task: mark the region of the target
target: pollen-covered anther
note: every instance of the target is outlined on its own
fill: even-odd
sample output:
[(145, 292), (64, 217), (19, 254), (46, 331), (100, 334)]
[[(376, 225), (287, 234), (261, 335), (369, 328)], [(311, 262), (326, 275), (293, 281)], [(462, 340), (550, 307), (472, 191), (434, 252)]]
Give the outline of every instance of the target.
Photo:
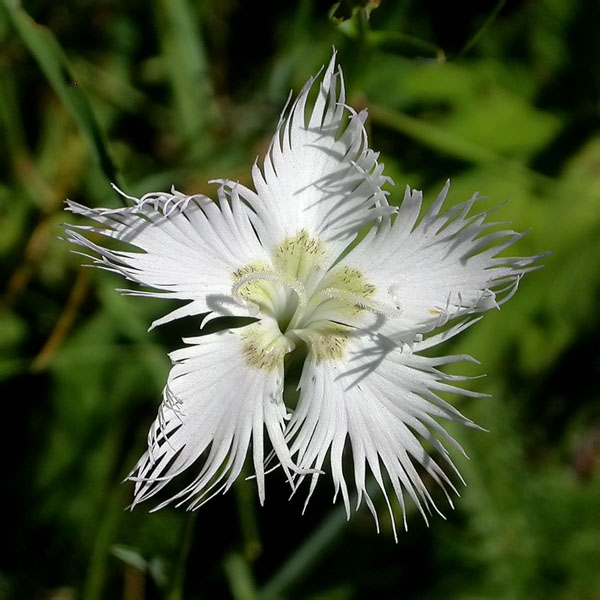
[(248, 327), (242, 336), (242, 344), (243, 354), (247, 364), (256, 368), (271, 371), (281, 367), (282, 360), (284, 356), (295, 348), (295, 344), (287, 337), (281, 334), (275, 324), (271, 324), (264, 320), (262, 320)]
[(273, 254), (273, 261), (276, 268), (280, 273), (284, 273), (289, 277), (303, 281), (307, 281), (312, 274), (321, 270), (321, 266), (327, 255), (327, 250), (323, 243), (319, 240), (311, 237), (306, 230), (302, 229), (294, 236), (289, 237), (285, 239), (275, 247)]
[(313, 356), (316, 363), (320, 363), (326, 360), (333, 361), (339, 361), (343, 360), (345, 350), (350, 340), (351, 328), (340, 324), (329, 321), (326, 321), (314, 324), (309, 328), (296, 331), (297, 335), (306, 343), (309, 349), (309, 353)]

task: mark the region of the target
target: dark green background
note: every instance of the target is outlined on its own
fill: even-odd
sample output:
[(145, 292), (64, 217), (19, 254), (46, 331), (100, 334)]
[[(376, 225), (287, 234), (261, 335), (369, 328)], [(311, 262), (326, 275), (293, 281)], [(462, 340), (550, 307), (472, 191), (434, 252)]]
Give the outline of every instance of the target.
[[(382, 1), (368, 20), (348, 2), (337, 12), (347, 20), (329, 18), (330, 2), (270, 3), (196, 0), (25, 2), (3, 1), (0, 7), (0, 379), (2, 383), (3, 501), (0, 564), (0, 597), (69, 600), (166, 598), (415, 599), (527, 599), (596, 600), (600, 598), (600, 410), (598, 405), (600, 237), (600, 4), (591, 0), (510, 1), (506, 2)], [(209, 179), (226, 177), (247, 183), (254, 158), (264, 153), (290, 89), (296, 90), (330, 58), (332, 44), (339, 50), (351, 106), (370, 109), (369, 138), (396, 184), (389, 199), (397, 204), (406, 184), (422, 189), (430, 202), (448, 177), (452, 180), (450, 203), (462, 201), (477, 191), (490, 197), (490, 206), (511, 201), (496, 214), (519, 230), (533, 229), (514, 251), (522, 256), (552, 250), (544, 269), (525, 277), (516, 297), (439, 352), (468, 352), (483, 363), (468, 367), (468, 375), (489, 374), (468, 384), (493, 398), (451, 401), (490, 433), (453, 429), (472, 459), (455, 458), (468, 484), (445, 521), (434, 517), (428, 529), (411, 507), (408, 530), (395, 545), (384, 509), (380, 535), (364, 509), (346, 523), (343, 513), (331, 506), (332, 485), (324, 477), (304, 517), (301, 497), (287, 502), (288, 488), (277, 472), (268, 478), (266, 506), (259, 508), (253, 483), (241, 481), (228, 495), (213, 500), (192, 516), (173, 507), (151, 515), (142, 507), (125, 513), (133, 485), (120, 483), (141, 453), (170, 366), (166, 354), (198, 330), (198, 318), (171, 324), (147, 334), (148, 323), (169, 308), (159, 301), (123, 297), (113, 291), (124, 282), (109, 274), (83, 268), (60, 237), (65, 197), (90, 206), (119, 206), (108, 182), (115, 181), (133, 196), (177, 186), (182, 192), (215, 194)]]

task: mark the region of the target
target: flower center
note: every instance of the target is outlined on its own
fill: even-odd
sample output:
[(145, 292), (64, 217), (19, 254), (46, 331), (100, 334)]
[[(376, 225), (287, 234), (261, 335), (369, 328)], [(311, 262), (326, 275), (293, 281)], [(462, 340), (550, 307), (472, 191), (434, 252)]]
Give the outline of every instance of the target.
[[(277, 348), (284, 353), (294, 348), (300, 338), (312, 349), (318, 359), (331, 358), (340, 359), (350, 326), (356, 323), (360, 314), (365, 310), (386, 312), (372, 300), (376, 290), (357, 269), (345, 266), (325, 269), (327, 253), (324, 243), (310, 237), (304, 229), (294, 236), (287, 238), (275, 248), (272, 264), (255, 263), (233, 272), (232, 296), (248, 306), (252, 314), (277, 325), (268, 329), (269, 333), (251, 334), (245, 346), (245, 352), (251, 365), (265, 364), (264, 358), (257, 348)], [(276, 343), (270, 336), (287, 338), (287, 344)]]

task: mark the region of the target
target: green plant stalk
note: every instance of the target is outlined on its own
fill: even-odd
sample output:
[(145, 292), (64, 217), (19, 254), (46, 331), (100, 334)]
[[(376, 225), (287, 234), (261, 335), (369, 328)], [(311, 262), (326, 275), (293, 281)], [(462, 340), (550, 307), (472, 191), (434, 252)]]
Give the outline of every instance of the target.
[(244, 556), (247, 560), (252, 561), (256, 559), (262, 551), (262, 545), (256, 513), (256, 488), (249, 484), (245, 481), (246, 475), (243, 470), (242, 474), (234, 484), (233, 488), (235, 493), (239, 520), (243, 539), (243, 548)]
[(190, 512), (183, 526), (182, 530), (180, 550), (175, 571), (166, 600), (184, 600), (184, 588), (187, 560), (192, 546), (194, 530), (198, 512)]
[(311, 567), (322, 555), (346, 525), (347, 521), (346, 513), (343, 506), (337, 506), (332, 511), (308, 538), (288, 559), (266, 584), (258, 595), (259, 600), (275, 600), (285, 597), (284, 592), (295, 582), (308, 572)]
[(231, 593), (234, 600), (254, 600), (257, 598), (253, 575), (249, 565), (243, 557), (236, 553), (233, 553), (226, 556), (223, 566), (229, 583)]
[(82, 133), (89, 143), (97, 163), (109, 183), (115, 183), (123, 187), (119, 174), (112, 159), (101, 127), (94, 115), (92, 108), (83, 90), (71, 73), (70, 66), (63, 50), (51, 31), (35, 22), (19, 4), (16, 0), (4, 0), (4, 5), (15, 29), (24, 44), (36, 61), (52, 87), (72, 116)]
[(207, 61), (202, 40), (199, 33), (195, 16), (187, 0), (157, 0), (155, 10), (158, 34), (161, 42), (167, 75), (173, 91), (177, 122), (182, 138), (194, 158), (203, 157), (213, 146), (209, 130), (209, 124), (214, 122), (217, 115)]

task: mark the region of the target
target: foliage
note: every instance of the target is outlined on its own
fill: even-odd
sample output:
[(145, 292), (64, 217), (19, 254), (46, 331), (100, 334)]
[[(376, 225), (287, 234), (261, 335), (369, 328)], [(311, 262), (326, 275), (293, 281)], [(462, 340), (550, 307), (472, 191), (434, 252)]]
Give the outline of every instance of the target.
[[(291, 599), (419, 598), (587, 600), (600, 597), (598, 510), (600, 503), (600, 416), (597, 391), (600, 282), (600, 47), (597, 4), (583, 0), (549, 0), (488, 3), (344, 2), (338, 8), (307, 0), (286, 4), (161, 0), (146, 3), (52, 2), (4, 0), (0, 7), (0, 141), (0, 251), (3, 286), (0, 308), (0, 379), (3, 384), (5, 492), (0, 598), (180, 598)], [(494, 398), (460, 401), (461, 409), (490, 432), (460, 431), (471, 460), (459, 464), (468, 484), (446, 521), (434, 518), (427, 529), (416, 513), (396, 546), (387, 522), (378, 536), (368, 514), (361, 512), (347, 522), (323, 485), (303, 517), (301, 498), (288, 501), (285, 484), (276, 472), (270, 477), (266, 507), (259, 508), (252, 482), (240, 481), (234, 491), (190, 515), (179, 509), (125, 512), (132, 486), (120, 483), (141, 453), (169, 366), (166, 354), (200, 326), (193, 320), (146, 333), (147, 324), (165, 309), (158, 302), (123, 297), (112, 290), (123, 283), (107, 273), (86, 270), (60, 239), (65, 197), (93, 206), (119, 206), (110, 181), (134, 195), (175, 186), (187, 193), (213, 193), (208, 180), (223, 176), (249, 184), (251, 162), (264, 151), (286, 97), (329, 59), (332, 44), (339, 49), (352, 107), (369, 107), (371, 140), (397, 185), (390, 198), (399, 199), (405, 184), (424, 189), (430, 200), (450, 176), (452, 200), (459, 202), (479, 190), (497, 203), (511, 201), (499, 214), (520, 229), (534, 229), (518, 246), (523, 255), (553, 250), (545, 269), (527, 277), (514, 299), (452, 345), (451, 351), (470, 353), (483, 362), (470, 373), (488, 375), (469, 384)]]

